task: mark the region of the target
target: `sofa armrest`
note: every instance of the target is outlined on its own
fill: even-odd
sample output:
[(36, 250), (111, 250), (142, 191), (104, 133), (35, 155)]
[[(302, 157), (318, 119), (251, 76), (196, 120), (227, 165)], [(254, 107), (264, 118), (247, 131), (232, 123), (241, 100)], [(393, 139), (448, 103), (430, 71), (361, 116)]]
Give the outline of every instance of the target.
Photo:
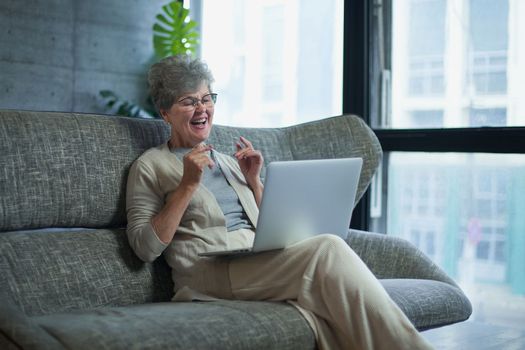
[(382, 279), (394, 279), (398, 278), (415, 279), (423, 279), (440, 281), (457, 287), (456, 283), (438, 266), (421, 251), (412, 244), (406, 240), (401, 238), (387, 235), (350, 229), (348, 235), (347, 242), (352, 248), (361, 258), (377, 278)]

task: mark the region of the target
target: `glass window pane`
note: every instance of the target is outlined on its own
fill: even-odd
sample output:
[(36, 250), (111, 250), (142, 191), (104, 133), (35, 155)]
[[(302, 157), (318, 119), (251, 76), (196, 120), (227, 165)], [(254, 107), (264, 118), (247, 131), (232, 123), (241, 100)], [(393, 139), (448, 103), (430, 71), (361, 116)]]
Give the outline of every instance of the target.
[(406, 128), (469, 127), (492, 126), (525, 126), (525, 39), (525, 26), (520, 25), (525, 17), (525, 6), (521, 0), (394, 0), (392, 4), (391, 100), (390, 116), (378, 124), (382, 127)]
[(488, 241), (481, 241), (477, 244), (476, 251), (476, 259), (481, 260), (488, 260), (489, 256), (489, 251), (490, 245)]
[(321, 7), (316, 0), (226, 0), (220, 1), (202, 0), (201, 43), (201, 57), (207, 62), (215, 76), (214, 90), (219, 93), (214, 122), (218, 124), (257, 127), (278, 127), (342, 114), (343, 0), (326, 0)]
[(505, 253), (506, 245), (504, 241), (497, 241), (495, 247), (495, 260), (499, 262), (505, 262)]
[(525, 310), (525, 275), (523, 271), (525, 264), (525, 186), (525, 155), (495, 154), (390, 152), (386, 154), (388, 166), (387, 212), (381, 218), (373, 217), (371, 229), (384, 227), (380, 220), (386, 221), (386, 233), (408, 239), (426, 254), (460, 284), (474, 304), (473, 320), (512, 325), (516, 323), (525, 324), (525, 312), (516, 319), (516, 310)]

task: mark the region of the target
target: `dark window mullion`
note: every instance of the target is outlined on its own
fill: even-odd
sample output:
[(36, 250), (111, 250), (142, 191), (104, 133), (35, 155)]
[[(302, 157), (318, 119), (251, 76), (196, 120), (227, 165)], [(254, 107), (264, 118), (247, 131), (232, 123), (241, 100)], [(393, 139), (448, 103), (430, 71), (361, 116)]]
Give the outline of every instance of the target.
[[(343, 65), (343, 105), (342, 109), (344, 114), (355, 114), (364, 119), (366, 123), (370, 125), (369, 108), (370, 95), (369, 86), (369, 34), (370, 2), (361, 0), (347, 0), (344, 4), (344, 32)], [(367, 191), (354, 210), (352, 217), (351, 227), (362, 230), (368, 230), (369, 224), (369, 191)]]
[(343, 107), (342, 109), (344, 114), (355, 114), (359, 116), (369, 123), (369, 63), (368, 59), (369, 17), (369, 6), (368, 1), (356, 0), (352, 0), (344, 2), (344, 37), (343, 60)]
[(479, 128), (462, 128), (440, 129), (376, 129), (374, 130), (385, 152), (394, 151), (427, 152), (472, 152), (495, 153), (525, 153), (525, 127), (483, 127)]

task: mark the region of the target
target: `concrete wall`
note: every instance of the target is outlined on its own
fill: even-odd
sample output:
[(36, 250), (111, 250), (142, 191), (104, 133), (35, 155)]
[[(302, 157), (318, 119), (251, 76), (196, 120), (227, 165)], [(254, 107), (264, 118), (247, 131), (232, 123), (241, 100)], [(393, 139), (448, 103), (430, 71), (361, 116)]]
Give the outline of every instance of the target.
[(147, 86), (145, 75), (149, 66), (153, 62), (152, 27), (156, 15), (169, 0), (0, 0), (0, 108), (86, 112), (105, 112), (98, 91), (105, 89), (111, 89), (124, 98), (140, 103), (145, 99)]

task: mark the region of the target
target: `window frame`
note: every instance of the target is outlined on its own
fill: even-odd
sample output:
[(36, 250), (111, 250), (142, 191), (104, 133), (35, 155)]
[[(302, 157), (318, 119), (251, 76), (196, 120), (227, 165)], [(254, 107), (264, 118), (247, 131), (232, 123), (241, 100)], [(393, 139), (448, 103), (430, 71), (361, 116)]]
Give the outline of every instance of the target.
[[(346, 0), (344, 8), (343, 79), (343, 114), (358, 114), (373, 130), (378, 138), (384, 152), (383, 167), (378, 170), (383, 173), (383, 185), (386, 179), (389, 152), (449, 152), (472, 153), (525, 153), (525, 127), (476, 127), (452, 128), (396, 129), (375, 128), (377, 115), (371, 115), (371, 104), (373, 100), (371, 88), (374, 80), (378, 78), (373, 66), (372, 35), (373, 11), (379, 6), (385, 7), (385, 13), (392, 13), (391, 0)], [(357, 229), (369, 231), (370, 223), (370, 202), (371, 196), (369, 188), (354, 211), (351, 227)], [(384, 39), (386, 61), (389, 61), (391, 45), (390, 38)], [(384, 18), (382, 24), (386, 28), (385, 32), (390, 34), (391, 18)], [(381, 192), (386, 196), (386, 185)]]
[[(370, 115), (369, 111), (370, 107), (369, 74), (369, 47), (368, 42), (370, 37), (369, 33), (370, 27), (369, 23), (371, 17), (370, 6), (370, 1), (354, 0), (348, 0), (344, 2), (343, 35), (343, 94), (342, 98), (343, 102), (342, 111), (343, 114), (354, 114), (359, 116), (370, 126)], [(356, 229), (368, 231), (369, 225), (370, 203), (370, 187), (356, 206), (353, 212), (350, 227)]]

